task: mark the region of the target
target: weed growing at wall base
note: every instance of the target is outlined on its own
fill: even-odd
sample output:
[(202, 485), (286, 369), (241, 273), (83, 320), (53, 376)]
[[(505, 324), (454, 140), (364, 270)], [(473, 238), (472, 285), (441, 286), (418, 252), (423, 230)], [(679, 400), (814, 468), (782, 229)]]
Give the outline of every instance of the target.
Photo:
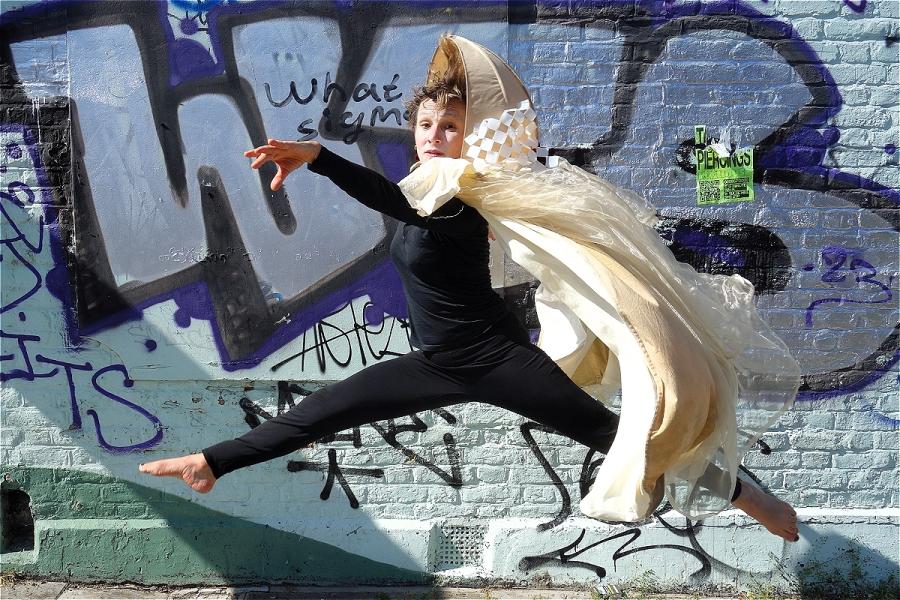
[(849, 547), (826, 562), (817, 561), (800, 564), (792, 587), (801, 598), (812, 598), (824, 600), (896, 600), (900, 583), (894, 573), (878, 583), (873, 584), (866, 574), (859, 548)]

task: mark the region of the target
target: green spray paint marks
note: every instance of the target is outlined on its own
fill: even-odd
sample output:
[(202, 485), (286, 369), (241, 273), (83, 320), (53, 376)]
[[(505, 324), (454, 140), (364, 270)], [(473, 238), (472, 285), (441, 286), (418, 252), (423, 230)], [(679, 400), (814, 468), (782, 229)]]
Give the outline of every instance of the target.
[(314, 584), (426, 584), (430, 575), (381, 563), (339, 549), (327, 544), (220, 513), (158, 490), (110, 477), (72, 470), (4, 467), (1, 472), (10, 476), (2, 482), (3, 489), (21, 489), (31, 496), (36, 538), (35, 551), (3, 554), (3, 573), (14, 572), (21, 575), (82, 581), (131, 581), (150, 584), (224, 584), (269, 581), (285, 581)]

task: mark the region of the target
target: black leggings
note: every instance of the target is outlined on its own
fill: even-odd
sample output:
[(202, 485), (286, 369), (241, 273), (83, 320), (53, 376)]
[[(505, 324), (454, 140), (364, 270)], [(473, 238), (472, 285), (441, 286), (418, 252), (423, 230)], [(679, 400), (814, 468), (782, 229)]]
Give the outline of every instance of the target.
[(285, 455), (328, 435), (356, 426), (450, 405), (473, 401), (496, 405), (553, 428), (562, 434), (603, 453), (609, 450), (617, 430), (618, 416), (578, 387), (543, 351), (531, 344), (527, 332), (511, 313), (475, 342), (463, 348), (434, 352), (414, 351), (395, 359), (377, 363), (341, 381), (323, 388), (306, 397), (288, 411), (261, 424), (239, 438), (214, 445), (202, 451), (214, 474), (218, 478), (234, 470)]
[[(356, 426), (450, 405), (473, 401), (483, 402), (504, 408), (547, 426), (599, 452), (607, 453), (616, 434), (619, 417), (581, 389), (541, 350), (531, 343), (527, 332), (511, 313), (475, 342), (462, 348), (434, 352), (415, 351), (398, 358), (375, 364), (341, 381), (318, 390), (284, 413), (259, 425), (241, 437), (206, 448), (203, 453), (217, 479), (234, 470), (282, 456), (312, 443), (321, 438)], [(731, 500), (741, 492), (739, 481)]]

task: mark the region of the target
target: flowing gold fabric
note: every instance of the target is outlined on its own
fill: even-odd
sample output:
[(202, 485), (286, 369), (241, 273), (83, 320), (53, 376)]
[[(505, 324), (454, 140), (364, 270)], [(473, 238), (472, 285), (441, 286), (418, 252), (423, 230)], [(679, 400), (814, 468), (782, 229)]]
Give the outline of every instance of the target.
[[(728, 507), (741, 457), (791, 404), (799, 384), (799, 367), (777, 335), (761, 320), (755, 308), (752, 284), (741, 277), (704, 275), (677, 260), (653, 228), (656, 210), (646, 201), (560, 159), (552, 169), (537, 161), (537, 128), (527, 93), (492, 95), (515, 99), (515, 104), (497, 104), (492, 112), (479, 105), (482, 121), (467, 124), (473, 133), (466, 138), (466, 159), (434, 158), (422, 164), (399, 184), (413, 208), (428, 215), (454, 196), (480, 210), (509, 257), (542, 282), (535, 297), (541, 332), (538, 344), (573, 380), (602, 401), (622, 390), (620, 430), (580, 508), (587, 515), (608, 520), (635, 521), (648, 517), (660, 501), (663, 490), (673, 506), (689, 518), (702, 518)], [(489, 80), (500, 59), (491, 54), (489, 64), (480, 64), (486, 49), (455, 37), (470, 82)], [(515, 74), (494, 80), (522, 86)], [(467, 88), (469, 106), (479, 88)], [(466, 54), (475, 45), (479, 53)]]

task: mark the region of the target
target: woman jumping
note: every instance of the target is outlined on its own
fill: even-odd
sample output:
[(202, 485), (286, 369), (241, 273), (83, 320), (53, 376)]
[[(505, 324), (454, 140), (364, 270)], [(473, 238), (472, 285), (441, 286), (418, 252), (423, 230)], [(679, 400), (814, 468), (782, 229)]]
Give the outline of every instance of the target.
[[(671, 498), (670, 473), (691, 481), (679, 505), (690, 506), (705, 494), (735, 506), (787, 541), (798, 541), (797, 515), (790, 505), (734, 477), (735, 394), (741, 382), (760, 379), (744, 372), (724, 341), (715, 361), (725, 374), (697, 412), (692, 399), (666, 404), (665, 392), (673, 397), (684, 379), (698, 380), (708, 367), (667, 367), (665, 344), (653, 344), (621, 299), (634, 291), (637, 303), (652, 296), (658, 311), (641, 317), (662, 324), (669, 309), (690, 325), (694, 316), (658, 264), (638, 264), (628, 270), (615, 242), (602, 224), (588, 236), (578, 230), (584, 222), (550, 216), (556, 202), (526, 205), (519, 202), (533, 191), (550, 190), (560, 199), (578, 186), (610, 187), (570, 166), (555, 173), (529, 158), (533, 144), (517, 152), (517, 138), (535, 137), (529, 110), (505, 92), (494, 96), (475, 75), (479, 60), (491, 61), (492, 68), (478, 71), (514, 87), (518, 80), (506, 64), (487, 50), (460, 37), (443, 38), (425, 86), (417, 89), (408, 105), (419, 165), (410, 184), (395, 184), (374, 171), (348, 161), (314, 141), (301, 142), (272, 140), (245, 153), (255, 170), (272, 161), (278, 168), (270, 188), (277, 191), (292, 172), (305, 165), (368, 207), (400, 221), (389, 249), (407, 297), (413, 352), (392, 360), (376, 363), (343, 380), (316, 391), (281, 415), (266, 421), (240, 437), (210, 446), (199, 453), (141, 464), (141, 473), (180, 478), (195, 491), (207, 494), (221, 477), (235, 470), (283, 456), (334, 433), (365, 424), (473, 400), (501, 407), (543, 424), (599, 452), (611, 453), (621, 419), (579, 386), (591, 349), (603, 351), (600, 372), (617, 373), (623, 386), (622, 427), (641, 427), (640, 420), (625, 411), (635, 385), (628, 370), (647, 375), (650, 387), (645, 395), (654, 407), (646, 417), (648, 439), (616, 442), (623, 460), (604, 465), (614, 479), (633, 470), (637, 500), (609, 485), (591, 506), (591, 516), (621, 514), (644, 517), (659, 504), (665, 486)], [(621, 295), (601, 293), (591, 306), (604, 306), (617, 321), (601, 321), (577, 312), (586, 327), (577, 367), (565, 370), (529, 339), (528, 332), (492, 289), (489, 270), (489, 219), (494, 232), (514, 255), (534, 241), (522, 263), (533, 260), (543, 285), (554, 285), (559, 306), (581, 308), (592, 293), (582, 281), (606, 282)], [(596, 270), (583, 275), (571, 263), (555, 265), (551, 249), (557, 243)], [(674, 447), (668, 425), (686, 417), (697, 422)], [(648, 356), (647, 366), (625, 363), (632, 347)], [(700, 343), (702, 333), (671, 340), (672, 344)], [(511, 185), (491, 185), (492, 178), (509, 176)], [(616, 334), (634, 341), (631, 347), (612, 339)], [(543, 179), (516, 187), (520, 177)], [(477, 194), (459, 183), (468, 177)], [(684, 276), (677, 266), (671, 279)], [(732, 438), (719, 432), (730, 428)]]

